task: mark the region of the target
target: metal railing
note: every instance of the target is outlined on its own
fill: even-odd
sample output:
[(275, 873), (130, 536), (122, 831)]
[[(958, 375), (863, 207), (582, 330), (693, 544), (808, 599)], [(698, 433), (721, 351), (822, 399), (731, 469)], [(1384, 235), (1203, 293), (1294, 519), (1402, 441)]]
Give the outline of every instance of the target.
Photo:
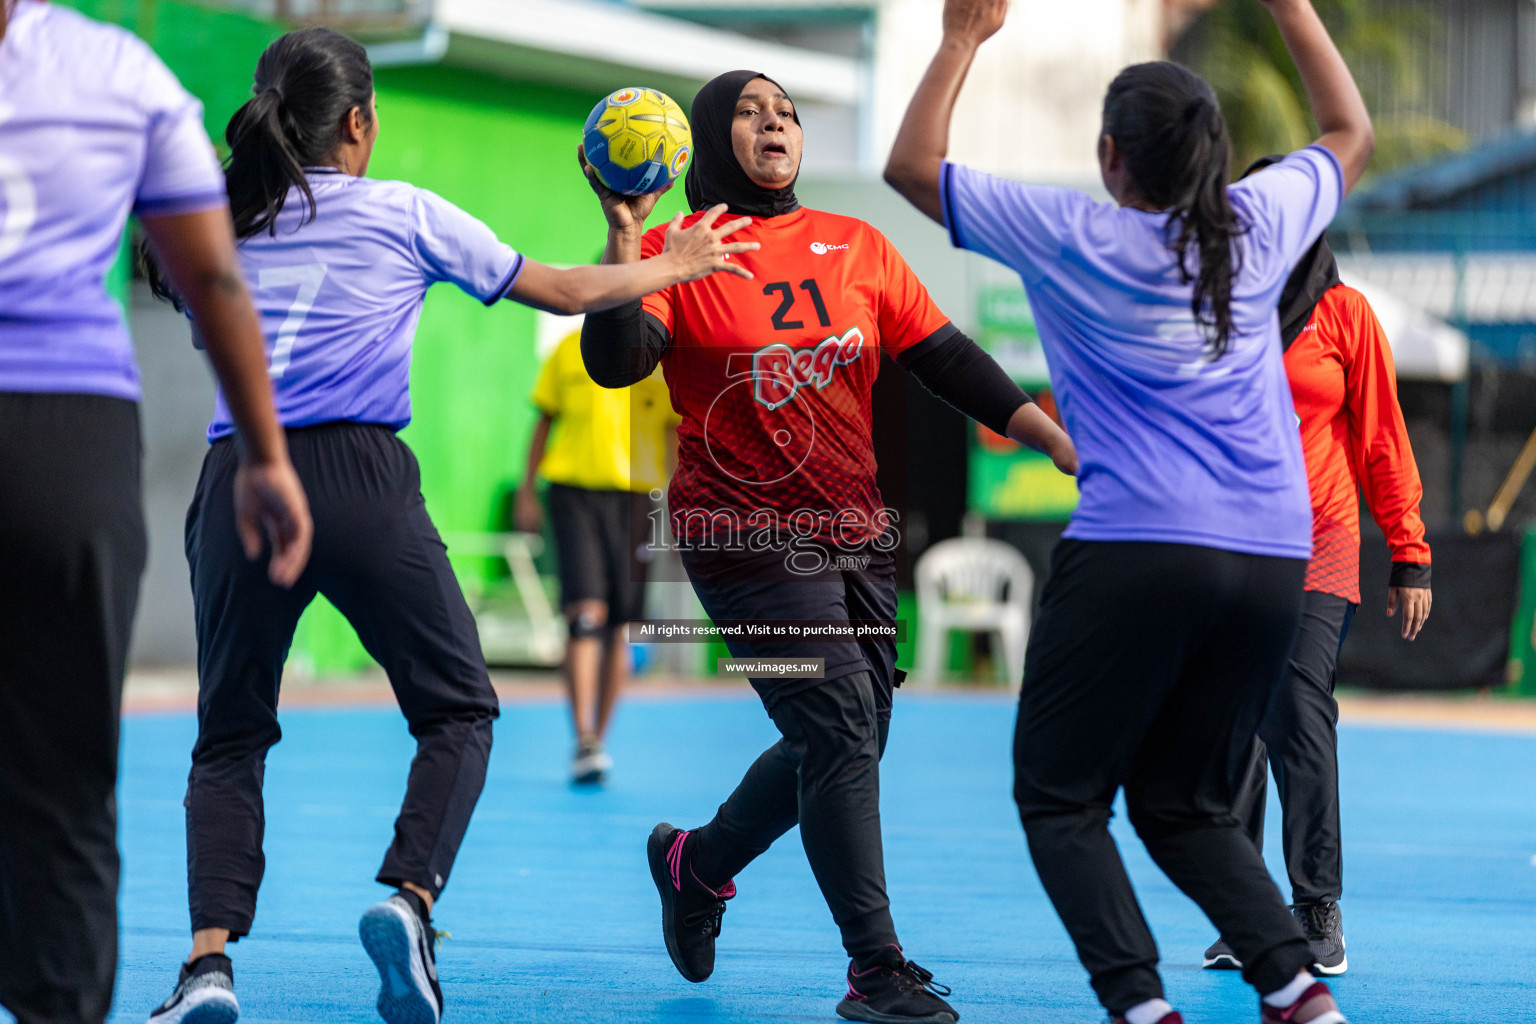
[(1536, 370), (1536, 211), (1446, 211), (1360, 212), (1346, 209), (1328, 232), (1330, 244), (1339, 256), (1341, 266), (1462, 329), (1471, 340), (1473, 363)]

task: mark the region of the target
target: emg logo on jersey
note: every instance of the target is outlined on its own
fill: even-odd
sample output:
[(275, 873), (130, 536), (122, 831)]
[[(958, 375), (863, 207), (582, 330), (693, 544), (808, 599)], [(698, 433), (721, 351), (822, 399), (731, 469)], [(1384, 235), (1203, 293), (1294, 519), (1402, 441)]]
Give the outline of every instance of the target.
[(852, 327), (841, 336), (830, 336), (810, 348), (795, 348), (783, 343), (774, 343), (757, 350), (752, 357), (752, 372), (755, 400), (772, 410), (781, 407), (794, 398), (799, 388), (814, 383), (819, 391), (831, 383), (836, 367), (854, 362), (861, 353), (864, 340), (859, 327)]
[(850, 248), (850, 245), (846, 243), (840, 244), (835, 244), (820, 242), (811, 242), (809, 248), (814, 254), (821, 255), (825, 254), (830, 251), (839, 250), (846, 250)]

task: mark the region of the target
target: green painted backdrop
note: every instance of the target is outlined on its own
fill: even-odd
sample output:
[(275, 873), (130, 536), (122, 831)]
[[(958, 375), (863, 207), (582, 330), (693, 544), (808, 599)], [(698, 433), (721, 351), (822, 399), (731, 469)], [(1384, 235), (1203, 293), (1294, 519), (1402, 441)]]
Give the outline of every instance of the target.
[[(402, 179), (433, 190), (483, 220), (510, 244), (541, 262), (589, 262), (603, 242), (603, 218), (575, 163), (575, 149), (586, 114), (605, 91), (635, 82), (615, 82), (589, 94), (440, 66), (380, 69), (376, 75), (381, 134), (369, 172), (372, 177)], [(511, 302), (489, 309), (447, 285), (430, 292), (417, 333), (412, 378), (414, 421), (402, 435), (419, 456), (428, 508), (442, 532), (494, 529), (502, 495), (517, 482), (534, 417), (527, 399), (536, 378), (535, 313)], [(210, 134), (219, 141), (228, 118), (248, 96), (257, 56), (283, 29), (234, 13), (168, 0), (69, 0), (88, 14), (125, 25), (143, 36), (206, 107)], [(340, 614), (320, 600), (305, 616), (295, 641), (294, 659), (307, 669), (326, 674), (365, 667), (369, 659)], [(652, 222), (662, 222), (683, 205), (679, 188), (662, 201)]]

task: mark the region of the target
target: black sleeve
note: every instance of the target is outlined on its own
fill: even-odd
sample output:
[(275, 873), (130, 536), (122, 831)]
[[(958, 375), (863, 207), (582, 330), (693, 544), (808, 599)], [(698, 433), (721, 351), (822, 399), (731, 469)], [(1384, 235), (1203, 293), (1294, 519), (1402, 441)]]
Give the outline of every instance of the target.
[(670, 346), (671, 338), (665, 326), (654, 316), (644, 312), (640, 299), (606, 311), (587, 314), (584, 320), (581, 335), (581, 351), (585, 368), (594, 382), (603, 387), (616, 389), (632, 386), (650, 375)]
[(932, 335), (900, 354), (896, 360), (929, 391), (954, 408), (999, 434), (1006, 436), (1009, 421), (1018, 409), (1032, 400), (983, 349), (952, 324), (947, 324)]
[(1430, 588), (1431, 566), (1426, 564), (1402, 561), (1392, 561), (1388, 586), (1414, 588)]

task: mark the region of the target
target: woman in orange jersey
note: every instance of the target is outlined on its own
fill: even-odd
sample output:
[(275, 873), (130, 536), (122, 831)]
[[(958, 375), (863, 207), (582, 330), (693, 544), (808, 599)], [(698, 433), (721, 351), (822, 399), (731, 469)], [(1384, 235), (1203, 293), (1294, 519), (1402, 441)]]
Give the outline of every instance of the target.
[[(884, 353), (963, 413), (1050, 456), (1065, 472), (1076, 472), (1076, 452), (1064, 433), (938, 308), (893, 246), (868, 223), (799, 206), (794, 191), (803, 139), (793, 103), (778, 84), (754, 71), (720, 75), (700, 91), (691, 110), (696, 153), (685, 181), (690, 208), (699, 213), (719, 203), (754, 220), (744, 233), (762, 246), (738, 259), (754, 276), (735, 287), (681, 287), (586, 320), (581, 344), (593, 380), (610, 388), (632, 384), (662, 362), (674, 407), (680, 415), (678, 461), (667, 500), (681, 558), (705, 610), (716, 623), (795, 620), (808, 626), (896, 618), (895, 532), (903, 524), (876, 489), (870, 395)], [(883, 882), (878, 774), (896, 681), (894, 636), (797, 642), (753, 635), (729, 642), (735, 657), (821, 659), (819, 678), (751, 678), (783, 739), (758, 758), (712, 821), (695, 831), (657, 825), (647, 850), (661, 900), (665, 943), (679, 973), (697, 983), (710, 976), (725, 901), (735, 896), (734, 876), (798, 822), (806, 854), (851, 959), (840, 1015), (853, 1020), (951, 1024), (958, 1018), (929, 973), (904, 959)], [(610, 224), (606, 262), (637, 260), (661, 243), (657, 230), (640, 237), (654, 197), (618, 197), (594, 182)]]
[[(1276, 690), (1259, 732), (1240, 808), (1254, 842), (1262, 846), (1268, 768), (1273, 769), (1283, 810), (1283, 848), (1292, 890), (1292, 910), (1311, 942), (1315, 972), (1337, 976), (1347, 969), (1341, 914), (1342, 875), (1334, 682), (1337, 660), (1359, 601), (1359, 491), (1386, 537), (1392, 557), (1386, 614), (1401, 614), (1401, 635), (1414, 640), (1431, 611), (1430, 554), (1419, 510), (1422, 488), (1397, 396), (1394, 363), (1386, 336), (1363, 295), (1341, 283), (1335, 260), (1325, 240), (1319, 240), (1293, 273), (1280, 299), (1282, 344), (1302, 439), (1314, 516), (1313, 556), (1307, 567), (1303, 616), (1283, 684)], [(1204, 955), (1207, 968), (1239, 968), (1239, 961), (1220, 939)], [(1279, 160), (1265, 157), (1248, 170), (1250, 174)]]

